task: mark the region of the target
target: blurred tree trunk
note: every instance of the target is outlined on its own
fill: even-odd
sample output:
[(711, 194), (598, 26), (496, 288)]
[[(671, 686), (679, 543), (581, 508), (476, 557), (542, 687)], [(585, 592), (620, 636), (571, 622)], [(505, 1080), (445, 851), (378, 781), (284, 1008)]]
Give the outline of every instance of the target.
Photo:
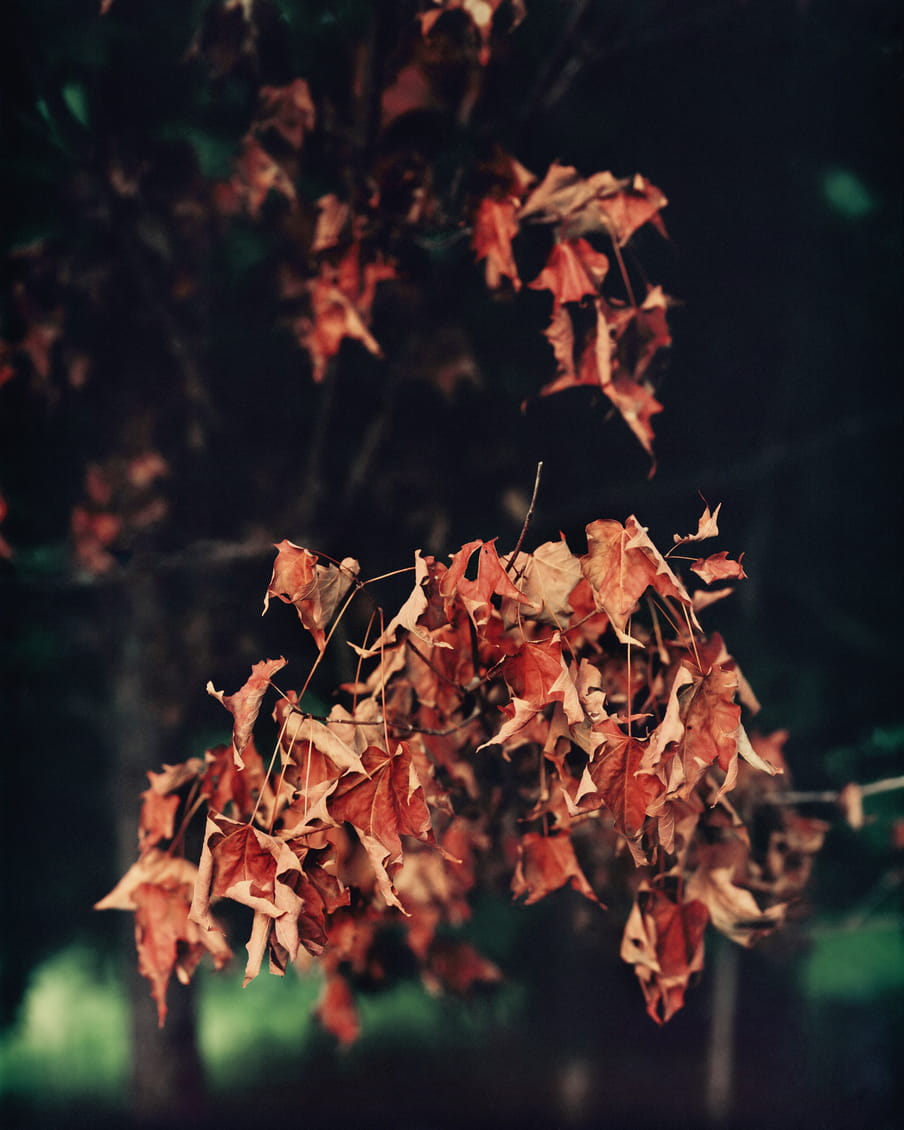
[[(136, 812), (139, 794), (147, 785), (146, 771), (167, 760), (165, 727), (162, 721), (154, 670), (169, 636), (168, 612), (161, 598), (159, 580), (149, 570), (136, 568), (116, 594), (111, 632), (113, 643), (109, 650), (113, 665), (110, 681), (113, 705), (110, 720), (115, 780), (113, 792), (120, 869), (123, 873), (133, 864), (136, 854)], [(150, 997), (148, 981), (138, 973), (130, 941), (127, 954), (129, 997), (132, 1015), (131, 1105), (136, 1117), (176, 1123), (201, 1116), (206, 1092), (203, 1069), (198, 1048), (194, 985), (182, 986), (174, 978), (168, 992), (169, 1009), (165, 1028), (158, 1028), (156, 1004)]]

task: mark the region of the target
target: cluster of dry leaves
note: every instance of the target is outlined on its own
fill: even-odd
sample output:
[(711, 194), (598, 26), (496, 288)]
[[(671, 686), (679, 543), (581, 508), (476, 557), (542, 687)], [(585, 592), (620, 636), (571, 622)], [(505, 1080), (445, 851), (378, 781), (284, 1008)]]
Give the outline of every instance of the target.
[[(281, 86), (259, 86), (257, 108), (238, 147), (231, 176), (222, 181), (195, 176), (171, 202), (167, 300), (177, 313), (164, 324), (194, 321), (193, 306), (203, 289), (204, 248), (211, 232), (228, 233), (234, 223), (252, 223), (278, 236), (268, 284), (284, 325), (309, 358), (314, 382), (324, 382), (344, 345), (383, 357), (374, 304), (390, 283), (396, 296), (424, 284), (406, 250), (424, 240), (469, 241), (476, 276), (482, 263), (489, 292), (517, 302), (525, 288), (550, 292), (548, 322), (542, 332), (548, 345), (549, 379), (538, 389), (524, 389), (526, 398), (586, 385), (605, 396), (653, 460), (653, 417), (662, 409), (654, 390), (658, 360), (671, 341), (666, 317), (670, 300), (630, 259), (630, 240), (646, 224), (665, 234), (660, 213), (667, 202), (662, 192), (641, 175), (620, 178), (605, 170), (585, 177), (575, 168), (555, 163), (536, 176), (494, 141), (463, 157), (453, 192), (418, 144), (391, 142), (395, 125), (419, 113), (437, 113), (463, 125), (478, 105), (493, 45), (526, 14), (518, 0), (440, 0), (425, 7), (395, 65), (378, 72), (372, 97), (379, 108), (377, 142), (357, 137), (361, 154), (342, 171), (343, 189), (313, 199), (302, 186), (324, 181), (323, 155), (350, 131), (333, 99), (300, 76)], [(53, 382), (79, 390), (97, 380), (92, 360), (67, 331), (66, 309), (86, 307), (101, 318), (117, 284), (103, 261), (88, 276), (56, 248), (37, 244), (17, 253), (13, 304), (24, 331), (16, 342), (0, 342), (0, 385), (23, 371), (47, 397), (60, 395)], [(154, 492), (152, 513), (123, 480), (110, 491), (114, 506), (100, 500), (90, 480), (71, 518), (71, 537), (80, 567), (98, 574), (166, 511), (166, 501)], [(206, 66), (215, 81), (254, 57), (258, 37), (256, 6), (240, 0), (220, 0), (208, 13), (210, 26), (192, 45), (187, 57)], [(132, 206), (144, 200), (146, 168), (113, 156), (105, 169), (102, 195)], [(449, 365), (448, 358), (418, 373), (448, 395), (458, 380), (475, 378), (476, 364)], [(185, 342), (176, 342), (187, 397), (203, 402), (194, 373), (184, 365)], [(128, 448), (110, 456), (111, 464), (158, 457), (154, 450)], [(160, 239), (151, 237), (142, 254), (158, 256)], [(540, 270), (518, 264), (535, 263), (538, 245), (546, 258)], [(368, 87), (364, 74), (352, 74), (354, 89)]]
[[(741, 715), (757, 711), (756, 699), (719, 635), (703, 631), (698, 618), (731, 589), (711, 584), (745, 577), (741, 562), (721, 552), (698, 558), (687, 547), (718, 535), (717, 514), (706, 508), (695, 530), (661, 554), (637, 519), (595, 521), (586, 527), (587, 551), (577, 556), (562, 539), (500, 556), (494, 542), (470, 541), (444, 563), (416, 551), (411, 594), (388, 622), (371, 594), (380, 577), (362, 581), (356, 560), (333, 562), (287, 541), (280, 543), (266, 597), (293, 605), (321, 658), (352, 599), (372, 603), (366, 637), (354, 647), (358, 670), (325, 718), (305, 710), (304, 693), (281, 687), (284, 658), (261, 661), (238, 692), (210, 691), (233, 716), (233, 742), (150, 776), (141, 811), (138, 861), (98, 907), (133, 909), (141, 970), (151, 981), (162, 1024), (171, 973), (187, 981), (206, 948), (219, 968), (230, 955), (213, 907), (226, 898), (252, 911), (245, 984), (259, 973), (264, 959), (279, 974), (306, 953), (319, 958), (326, 977), (319, 1017), (342, 1041), (359, 1031), (351, 984), (358, 974), (380, 977), (379, 934), (400, 926), (429, 986), (457, 991), (500, 978), (499, 969), (453, 931), (469, 917), (468, 893), (506, 866), (512, 895), (531, 904), (568, 885), (598, 903), (628, 858), (635, 903), (625, 926), (621, 955), (635, 967), (651, 1017), (663, 1023), (681, 1007), (689, 979), (702, 968), (706, 924), (747, 946), (779, 924), (804, 883), (826, 826), (768, 801), (783, 785), (782, 735), (749, 737)], [(199, 867), (183, 858), (186, 824), (204, 808), (207, 814)], [(255, 746), (254, 730), (269, 725), (276, 726), (274, 752), (267, 767)], [(748, 828), (756, 810), (769, 808), (768, 836), (755, 843)], [(685, 560), (698, 591), (676, 569)]]
[[(401, 240), (440, 228), (468, 231), (475, 260), (484, 263), (488, 289), (547, 289), (552, 295), (550, 319), (544, 333), (551, 349), (550, 366), (556, 374), (539, 391), (540, 396), (583, 385), (601, 389), (653, 460), (651, 417), (662, 409), (653, 392), (653, 360), (671, 341), (666, 319), (669, 300), (660, 287), (632, 281), (622, 251), (638, 228), (650, 223), (666, 236), (660, 213), (668, 200), (642, 175), (619, 178), (606, 170), (583, 178), (575, 168), (553, 163), (542, 177), (536, 177), (497, 144), (466, 175), (474, 185), (453, 216), (429, 166), (406, 153), (376, 162), (363, 182), (341, 199), (332, 192), (310, 203), (300, 199), (296, 189), (305, 140), (317, 126), (317, 111), (307, 82), (300, 77), (282, 88), (262, 87), (259, 115), (246, 137), (231, 180), (217, 186), (219, 208), (229, 215), (243, 210), (257, 221), (272, 193), (305, 220), (294, 225), (280, 272), (280, 298), (295, 309), (288, 320), (297, 341), (310, 355), (314, 380), (322, 381), (345, 340), (357, 342), (376, 357), (383, 354), (371, 327), (377, 285), (405, 274), (393, 249)], [(441, 18), (450, 10), (467, 17), (473, 30), (472, 52), (481, 65), (488, 61), (496, 3), (444, 0), (420, 15), (423, 38), (381, 94), (383, 129), (407, 112), (437, 106), (435, 87), (452, 38)], [(519, 236), (544, 228), (550, 246), (545, 264), (534, 278), (522, 279), (517, 260)], [(515, 24), (524, 16), (521, 5), (511, 5)]]

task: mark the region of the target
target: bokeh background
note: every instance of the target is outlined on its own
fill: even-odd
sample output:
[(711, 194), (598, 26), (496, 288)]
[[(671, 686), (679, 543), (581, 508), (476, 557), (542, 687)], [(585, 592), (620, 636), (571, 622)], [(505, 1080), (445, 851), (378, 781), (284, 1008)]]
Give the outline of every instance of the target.
[[(269, 279), (287, 229), (278, 215), (220, 223), (208, 187), (228, 177), (262, 82), (279, 85), (303, 75), (342, 120), (356, 118), (346, 79), (359, 42), (388, 72), (415, 4), (278, 0), (254, 6), (255, 52), (245, 50), (242, 4), (116, 0), (102, 16), (95, 1), (14, 0), (4, 8), (2, 209), (8, 253), (3, 295), (0, 478), (10, 556), (2, 560), (4, 872), (2, 1086), (7, 1126), (245, 1125), (251, 1117), (316, 1126), (797, 1126), (889, 1128), (896, 1124), (904, 995), (902, 793), (870, 798), (865, 828), (849, 829), (826, 802), (805, 809), (834, 822), (801, 915), (770, 943), (742, 954), (712, 938), (707, 969), (683, 1011), (661, 1032), (646, 1017), (632, 972), (617, 959), (621, 922), (564, 891), (527, 910), (488, 896), (477, 900), (470, 936), (511, 974), (506, 986), (466, 1002), (432, 997), (403, 969), (393, 988), (362, 995), (363, 1038), (344, 1051), (309, 1019), (317, 974), (259, 980), (240, 992), (235, 974), (202, 977), (191, 995), (174, 989), (173, 1023), (158, 1035), (146, 987), (132, 971), (131, 922), (90, 910), (133, 858), (136, 803), (147, 770), (199, 754), (229, 731), (204, 684), (236, 688), (259, 657), (285, 653), (302, 671), (311, 658), (290, 616), (258, 617), (274, 542), (284, 538), (363, 561), (370, 575), (407, 564), (415, 547), (449, 553), (471, 537), (516, 539), (540, 459), (545, 467), (530, 535), (535, 545), (563, 531), (578, 552), (587, 521), (636, 513), (660, 545), (695, 525), (703, 497), (722, 506), (722, 544), (744, 554), (749, 580), (719, 608), (718, 625), (763, 704), (760, 730), (788, 729), (786, 750), (798, 789), (831, 791), (902, 774), (900, 523), (901, 8), (890, 0), (532, 0), (487, 74), (482, 100), (465, 126), (436, 106), (377, 138), (377, 154), (407, 153), (445, 179), (492, 134), (537, 173), (555, 159), (591, 172), (642, 173), (667, 193), (668, 242), (643, 229), (631, 253), (674, 298), (671, 359), (658, 378), (657, 471), (603, 401), (584, 388), (521, 406), (549, 377), (550, 359), (523, 322), (542, 308), (488, 297), (466, 241), (441, 234), (409, 249), (418, 286), (376, 309), (375, 333), (397, 360), (390, 367), (350, 347), (325, 385), (315, 386)], [(86, 467), (154, 451), (170, 469), (126, 505), (165, 507), (114, 546), (112, 565), (98, 573), (74, 555), (73, 509), (86, 503)], [(352, 149), (315, 140), (297, 175), (302, 196), (340, 190)], [(429, 376), (450, 361), (460, 377), (448, 388)], [(344, 673), (326, 672), (322, 693)]]

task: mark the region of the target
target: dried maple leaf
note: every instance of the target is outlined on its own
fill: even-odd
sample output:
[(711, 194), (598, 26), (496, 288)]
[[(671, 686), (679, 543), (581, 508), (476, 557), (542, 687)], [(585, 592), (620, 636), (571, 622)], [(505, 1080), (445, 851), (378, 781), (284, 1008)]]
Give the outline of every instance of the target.
[[(514, 585), (499, 558), (494, 540), (487, 542), (477, 540), (468, 543), (452, 556), (451, 562), (440, 583), (440, 591), (446, 603), (447, 615), (451, 617), (453, 599), (458, 596), (478, 630), (486, 626), (492, 612), (492, 597), (496, 595), (522, 603), (528, 603), (527, 598)], [(476, 580), (467, 579), (465, 572), (473, 554), (479, 547), (478, 572)]]
[(512, 242), (518, 233), (517, 210), (517, 201), (511, 198), (500, 199), (492, 195), (482, 198), (473, 221), (472, 245), (478, 261), (486, 260), (485, 273), (487, 287), (494, 290), (500, 286), (503, 278), (508, 278), (516, 291), (520, 289), (521, 283), (512, 248)]
[(548, 639), (537, 643), (526, 642), (518, 651), (506, 658), (501, 670), (514, 698), (528, 701), (538, 712), (554, 701), (562, 702), (568, 722), (578, 724), (584, 720), (584, 713), (573, 678), (564, 660), (562, 640), (559, 632), (554, 632)]
[(519, 213), (519, 219), (530, 218), (539, 222), (559, 224), (563, 236), (574, 237), (589, 231), (608, 231), (602, 215), (594, 203), (601, 193), (612, 193), (618, 191), (619, 183), (610, 172), (598, 173), (587, 179), (581, 178), (576, 168), (553, 162), (544, 177), (528, 196)]
[(262, 700), (269, 687), (272, 676), (286, 665), (286, 660), (281, 657), (279, 659), (265, 660), (253, 665), (249, 678), (239, 690), (231, 695), (216, 690), (210, 681), (207, 685), (207, 692), (213, 697), (217, 698), (234, 717), (233, 740), (233, 751), (236, 765), (239, 769), (244, 767), (242, 752), (251, 740), (253, 728), (258, 716)]
[(335, 768), (337, 776), (350, 772), (366, 773), (361, 757), (368, 744), (362, 729), (347, 711), (338, 705), (331, 710), (326, 724), (295, 708), (291, 700), (282, 699), (277, 702), (274, 712), (274, 717), (281, 727), (281, 738), (284, 747), (293, 759), (297, 756), (296, 745), (309, 745), (327, 757)]
[(522, 744), (534, 742), (544, 745), (548, 732), (548, 723), (540, 709), (534, 703), (513, 696), (508, 704), (500, 708), (507, 719), (496, 733), (478, 746), (476, 753), (497, 744), (503, 748), (503, 757), (509, 758), (511, 750)]
[(553, 295), (553, 315), (565, 302), (577, 302), (589, 295), (596, 296), (609, 267), (609, 262), (606, 256), (598, 252), (583, 238), (555, 242), (551, 250), (546, 264), (538, 276), (528, 285), (533, 289), (549, 289)]
[(615, 191), (602, 193), (596, 202), (613, 237), (621, 246), (625, 245), (637, 229), (650, 221), (664, 237), (666, 233), (659, 213), (668, 202), (664, 194), (639, 173), (621, 183)]
[(685, 992), (691, 976), (703, 968), (705, 929), (709, 916), (703, 903), (693, 899), (683, 902), (676, 902), (664, 891), (644, 880), (640, 886), (623, 934), (621, 958), (634, 967), (645, 997), (648, 1013), (657, 1024), (664, 1024), (683, 1006)]
[(520, 838), (518, 845), (518, 861), (511, 885), (514, 897), (526, 896), (525, 905), (535, 903), (548, 894), (568, 884), (587, 898), (601, 905), (578, 863), (570, 836), (566, 834), (544, 836), (537, 833), (528, 833)]
[(560, 165), (555, 161), (541, 182), (528, 197), (519, 214), (519, 218), (532, 218), (538, 221), (557, 224), (562, 238), (574, 237), (593, 232), (606, 232), (618, 245), (623, 246), (640, 226), (651, 221), (665, 235), (659, 212), (668, 203), (662, 192), (639, 174), (632, 178), (617, 179), (611, 172), (599, 172), (584, 180), (575, 168)]
[(285, 841), (266, 834), (252, 825), (240, 823), (215, 813), (208, 815), (200, 866), (191, 907), (191, 920), (207, 930), (217, 928), (210, 915), (210, 904), (221, 898), (228, 898), (253, 908), (254, 914), (244, 981), (245, 985), (258, 974), (264, 954), (269, 947), (271, 972), (282, 973), (288, 962), (295, 959), (300, 943), (313, 955), (320, 954), (326, 941), (323, 898), (303, 870), (301, 861), (307, 849), (296, 844), (294, 849)]
[(684, 586), (648, 537), (646, 531), (632, 514), (624, 525), (609, 519), (598, 520), (586, 526), (588, 553), (580, 558), (582, 570), (592, 589), (596, 606), (606, 613), (619, 639), (623, 642), (643, 646), (643, 642), (627, 634), (627, 626), (641, 596), (649, 586), (662, 596), (678, 600), (685, 608), (692, 624), (699, 629), (691, 599)]
[(331, 971), (327, 976), (321, 997), (315, 1009), (315, 1013), (325, 1029), (333, 1034), (344, 1045), (349, 1045), (355, 1042), (360, 1034), (360, 1019), (352, 991), (346, 978), (339, 972)]
[(442, 989), (458, 994), (467, 994), (475, 984), (492, 984), (502, 980), (502, 974), (497, 965), (479, 953), (471, 943), (463, 940), (443, 937), (435, 940), (428, 953), (423, 977), (428, 990), (435, 992)]
[[(175, 817), (180, 801), (177, 795), (164, 795), (150, 787), (141, 794), (142, 803), (139, 821), (138, 839), (139, 843), (139, 851), (143, 853), (157, 845), (161, 840), (173, 838)], [(153, 782), (154, 773), (148, 772), (148, 777)]]
[(580, 560), (572, 553), (562, 535), (559, 541), (542, 543), (532, 554), (521, 553), (514, 562), (519, 589), (532, 606), (531, 617), (545, 623), (553, 624), (561, 629), (567, 626), (574, 610), (570, 600), (571, 594), (582, 578)]
[(372, 863), (380, 891), (388, 904), (405, 912), (390, 876), (403, 862), (402, 834), (411, 835), (427, 843), (436, 844), (431, 817), (424, 796), (424, 791), (405, 742), (399, 742), (393, 755), (372, 745), (362, 758), (366, 774), (351, 774), (345, 777), (329, 801), (329, 811), (337, 824), (346, 821), (353, 826)]
[(395, 639), (398, 629), (401, 628), (429, 646), (436, 646), (450, 648), (451, 644), (437, 639), (427, 628), (420, 626), (418, 622), (428, 609), (427, 587), (430, 582), (429, 564), (432, 564), (432, 559), (426, 560), (418, 549), (415, 553), (415, 582), (411, 593), (376, 641), (366, 649), (355, 647), (357, 653), (366, 658), (374, 656)]
[(551, 320), (542, 333), (552, 346), (557, 368), (557, 377), (540, 391), (542, 396), (565, 388), (575, 387), (583, 382), (579, 378), (575, 368), (575, 340), (574, 327), (571, 316), (566, 308), (561, 306), (553, 310)]
[(746, 580), (747, 576), (742, 565), (743, 552), (737, 560), (729, 560), (727, 552), (723, 551), (710, 556), (704, 559), (698, 559), (691, 564), (690, 569), (704, 580), (705, 584), (710, 584), (714, 581), (733, 578)]
[(233, 746), (219, 745), (205, 751), (205, 768), (201, 783), (201, 793), (212, 810), (239, 818), (249, 819), (258, 799), (266, 787), (266, 777), (262, 760), (256, 748), (252, 737), (243, 749), (241, 757), (241, 767), (237, 764)]
[(310, 294), (312, 318), (304, 317), (295, 320), (293, 324), (298, 341), (307, 351), (312, 358), (314, 380), (319, 383), (324, 379), (329, 361), (338, 354), (343, 341), (347, 338), (359, 341), (368, 351), (376, 356), (382, 356), (380, 346), (369, 330), (359, 310), (335, 285), (318, 278), (310, 283)]
[[(638, 866), (648, 862), (641, 843), (648, 812), (663, 790), (661, 782), (655, 777), (641, 771), (645, 748), (643, 744), (624, 733), (613, 719), (608, 718), (593, 726), (594, 733), (602, 735), (605, 740), (596, 750), (585, 770), (584, 776), (573, 802), (576, 811), (591, 811), (603, 804), (613, 817), (615, 829), (626, 841)], [(594, 793), (599, 799), (594, 802)]]
[(339, 566), (318, 564), (316, 555), (286, 539), (274, 546), (278, 551), (264, 601), (264, 614), (268, 610), (270, 597), (274, 596), (285, 603), (294, 605), (301, 621), (314, 638), (320, 651), (325, 647), (326, 629), (339, 604), (357, 578), (360, 568), (359, 562), (351, 558), (345, 558)]
[(95, 909), (123, 909), (136, 911), (135, 932), (140, 972), (151, 982), (153, 997), (157, 1004), (159, 1026), (163, 1026), (167, 1014), (166, 993), (170, 978), (174, 969), (181, 983), (188, 983), (205, 950), (212, 955), (216, 968), (222, 968), (233, 955), (221, 933), (202, 930), (189, 919), (189, 909), (198, 869), (187, 860), (150, 849), (134, 864), (111, 892), (95, 905)]
[(734, 866), (713, 867), (704, 861), (692, 874), (687, 884), (687, 898), (700, 900), (706, 907), (714, 926), (733, 941), (748, 947), (773, 930), (784, 920), (786, 904), (778, 904), (762, 911), (750, 891), (736, 885), (733, 881), (735, 870)]
[[(557, 362), (557, 376), (540, 389), (539, 396), (548, 396), (569, 388), (587, 386), (601, 389), (614, 405), (652, 459), (654, 434), (650, 420), (663, 409), (645, 378), (656, 353), (672, 344), (665, 317), (667, 299), (658, 286), (649, 290), (642, 304), (636, 307), (617, 304), (600, 297), (595, 299), (597, 315), (595, 331), (589, 334), (575, 366), (573, 355), (573, 329), (566, 311), (555, 310), (550, 324), (544, 332), (553, 347)], [(654, 462), (650, 474), (656, 470)]]
[(682, 536), (676, 533), (673, 537), (674, 546), (682, 545), (692, 541), (705, 540), (712, 537), (718, 536), (718, 517), (722, 503), (716, 506), (716, 510), (711, 512), (707, 503), (703, 513), (698, 521), (696, 533)]
[(197, 779), (203, 767), (203, 761), (198, 757), (192, 757), (178, 765), (164, 765), (162, 773), (148, 773), (149, 787), (141, 795), (141, 813), (138, 820), (138, 848), (142, 855), (163, 840), (172, 840), (176, 813), (179, 808), (180, 798), (172, 795), (187, 782)]
[(704, 675), (696, 675), (678, 691), (683, 734), (677, 745), (676, 758), (682, 766), (684, 780), (679, 786), (670, 781), (670, 792), (673, 788), (685, 799), (696, 786), (710, 765), (717, 763), (726, 775), (719, 796), (730, 790), (736, 778), (741, 708), (733, 701), (738, 687), (738, 672), (730, 665), (715, 665)]

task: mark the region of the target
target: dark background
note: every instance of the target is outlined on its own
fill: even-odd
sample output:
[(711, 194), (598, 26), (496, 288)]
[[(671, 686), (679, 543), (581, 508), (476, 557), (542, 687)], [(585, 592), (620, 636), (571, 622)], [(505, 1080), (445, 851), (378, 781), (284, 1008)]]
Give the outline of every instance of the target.
[[(900, 9), (891, 2), (556, 3), (527, 0), (527, 15), (488, 74), (484, 99), (466, 130), (432, 120), (391, 142), (425, 152), (441, 171), (492, 130), (535, 173), (555, 158), (583, 172), (643, 173), (667, 193), (669, 243), (645, 228), (631, 244), (638, 263), (675, 298), (670, 364), (659, 378), (655, 477), (636, 442), (587, 389), (519, 406), (548, 379), (550, 361), (524, 320), (543, 321), (543, 295), (489, 302), (466, 242), (411, 250), (419, 291), (376, 310), (375, 334), (416, 362), (439, 332), (464, 334), (482, 383), (460, 385), (451, 398), (352, 349), (344, 352), (330, 392), (314, 387), (265, 280), (283, 230), (278, 222), (176, 225), (172, 201), (196, 198), (198, 179), (227, 176), (258, 83), (308, 76), (315, 93), (339, 91), (348, 47), (371, 18), (376, 37), (397, 25), (403, 6), (280, 4), (266, 29), (256, 76), (237, 69), (215, 80), (186, 53), (205, 6), (118, 0), (102, 20), (94, 4), (42, 2), (7, 9), (2, 187), (10, 250), (2, 337), (18, 349), (28, 328), (14, 297), (27, 276), (50, 311), (65, 303), (65, 340), (95, 360), (92, 380), (73, 389), (60, 343), (46, 377), (24, 365), (0, 391), (0, 488), (10, 507), (3, 531), (15, 552), (2, 566), (7, 837), (4, 1020), (13, 1025), (30, 969), (75, 939), (114, 954), (129, 929), (88, 909), (113, 883), (132, 849), (134, 802), (146, 769), (199, 754), (224, 731), (220, 708), (202, 693), (205, 679), (232, 690), (264, 653), (310, 662), (289, 615), (257, 620), (273, 542), (287, 538), (361, 560), (370, 575), (407, 564), (416, 546), (449, 553), (471, 537), (516, 539), (539, 459), (545, 461), (532, 544), (564, 532), (578, 553), (587, 521), (636, 513), (659, 545), (694, 527), (702, 502), (723, 503), (721, 545), (744, 554), (749, 581), (710, 614), (764, 704), (757, 727), (790, 731), (786, 749), (798, 788), (833, 788), (901, 773), (900, 600)], [(553, 1124), (564, 1063), (589, 1063), (591, 1097), (576, 1123), (693, 1126), (702, 1121), (716, 961), (667, 1030), (652, 1029), (630, 972), (617, 965), (618, 921), (563, 928), (578, 912), (565, 894), (497, 923), (498, 956), (526, 989), (516, 1024), (481, 1030), (475, 1047), (448, 1021), (448, 1045), (373, 1047), (338, 1058), (327, 1038), (276, 1051), (250, 1102), (262, 1114), (370, 1125)], [(811, 942), (804, 922), (773, 945), (739, 958), (733, 1124), (891, 1127), (902, 986), (843, 1005), (804, 1006), (798, 974)], [(93, 579), (69, 564), (67, 530), (86, 464), (148, 441), (171, 463), (167, 522), (121, 549), (114, 571)], [(832, 832), (810, 898), (816, 923), (857, 915), (864, 903), (895, 912), (902, 868), (887, 832), (901, 805), (884, 801), (871, 836)], [(340, 185), (343, 152), (315, 144), (300, 187), (310, 197)], [(141, 173), (138, 197), (112, 201), (99, 186), (112, 160)], [(197, 300), (177, 308), (168, 297), (181, 261), (202, 279)], [(12, 1117), (29, 1119), (30, 1101), (19, 1096)], [(192, 369), (204, 393), (186, 403)], [(39, 242), (38, 267), (20, 251)], [(72, 1110), (44, 1124), (78, 1123)]]

